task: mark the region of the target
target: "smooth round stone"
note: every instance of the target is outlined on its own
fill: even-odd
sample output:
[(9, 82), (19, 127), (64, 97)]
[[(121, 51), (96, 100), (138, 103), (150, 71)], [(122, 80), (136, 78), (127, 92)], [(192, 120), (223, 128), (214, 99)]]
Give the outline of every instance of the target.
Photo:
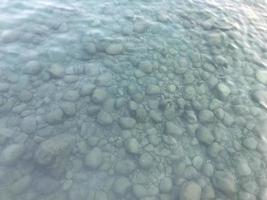
[(117, 55), (123, 53), (124, 48), (122, 44), (116, 43), (118, 44), (113, 43), (115, 44), (111, 44), (106, 47), (105, 52), (110, 55)]
[(64, 67), (58, 64), (52, 64), (48, 70), (48, 71), (52, 78), (62, 78), (64, 76), (65, 72), (65, 71)]
[(100, 106), (96, 105), (89, 105), (87, 108), (87, 114), (91, 116), (94, 115), (98, 114), (100, 112), (101, 108)]
[(51, 125), (55, 125), (61, 123), (63, 120), (64, 113), (63, 112), (60, 108), (56, 108), (52, 110), (46, 114), (46, 122)]
[(115, 180), (112, 187), (114, 193), (118, 195), (122, 195), (126, 193), (130, 187), (131, 185), (131, 184), (128, 178), (127, 178), (123, 176), (124, 177), (120, 177)]
[(149, 115), (152, 120), (157, 123), (158, 123), (162, 122), (163, 118), (162, 120), (162, 116), (161, 112), (153, 110), (150, 110)]
[(168, 86), (168, 91), (171, 93), (175, 93), (176, 91), (176, 86), (172, 84)]
[(193, 74), (192, 73), (192, 72), (188, 73), (185, 73), (183, 77), (183, 80), (185, 84), (190, 84), (194, 82), (195, 80), (195, 78)]
[(149, 85), (148, 85), (146, 89), (146, 94), (149, 95), (159, 95), (161, 92), (161, 90), (159, 86), (155, 85), (151, 85), (153, 84)]
[(200, 110), (198, 117), (200, 122), (205, 123), (209, 123), (213, 122), (215, 117), (212, 111), (208, 110), (202, 110), (201, 112)]
[(186, 100), (190, 100), (194, 98), (195, 96), (196, 98), (196, 92), (194, 87), (192, 86), (188, 86), (184, 89), (183, 96)]
[(215, 173), (215, 175), (212, 180), (214, 187), (219, 190), (223, 193), (228, 197), (234, 197), (235, 193), (237, 192), (236, 181), (235, 177), (231, 174), (226, 172), (220, 171), (219, 171)]
[(85, 51), (92, 55), (96, 53), (97, 49), (94, 43), (90, 42), (88, 43), (86, 43), (88, 44), (84, 47)]
[(66, 92), (65, 92), (62, 98), (63, 98), (63, 100), (67, 101), (74, 102), (78, 100), (80, 96), (79, 97), (79, 92), (76, 90), (70, 90)]
[(19, 38), (19, 33), (18, 31), (10, 30), (4, 30), (1, 35), (1, 41), (4, 43), (9, 43), (17, 41)]
[(127, 151), (128, 152), (133, 154), (137, 154), (139, 152), (140, 146), (138, 141), (134, 138), (131, 138), (127, 139), (125, 143), (125, 147)]
[(93, 93), (92, 95), (92, 99), (94, 103), (102, 103), (106, 100), (107, 96), (107, 93), (105, 89), (101, 88), (96, 88)]
[(201, 156), (198, 156), (194, 157), (194, 158), (192, 162), (194, 167), (199, 170), (201, 169), (203, 162), (203, 160)]
[(63, 111), (65, 115), (70, 117), (75, 115), (76, 113), (76, 107), (75, 103), (69, 102), (63, 102), (60, 106)]
[(119, 119), (119, 124), (121, 128), (126, 129), (130, 129), (134, 128), (136, 124), (136, 120), (130, 117), (123, 117)]
[(102, 163), (103, 158), (102, 153), (102, 151), (97, 147), (96, 147), (93, 149), (86, 155), (85, 160), (85, 165), (92, 169), (97, 169)]
[(19, 100), (23, 102), (29, 102), (32, 98), (33, 97), (32, 93), (27, 90), (22, 90), (24, 91), (21, 91), (18, 95)]
[(5, 83), (0, 83), (0, 92), (7, 92), (9, 89), (9, 84)]
[(242, 159), (243, 160), (238, 160), (237, 163), (236, 169), (237, 173), (241, 176), (249, 176), (251, 174), (251, 170), (246, 160)]
[(108, 196), (107, 195), (104, 191), (100, 190), (95, 190), (97, 191), (93, 191), (92, 193), (89, 193), (89, 198), (86, 200), (108, 200)]
[(14, 133), (11, 129), (6, 128), (2, 128), (1, 126), (0, 131), (0, 145), (4, 145), (10, 137), (11, 139)]
[(127, 175), (128, 175), (133, 172), (136, 168), (136, 164), (131, 160), (120, 160), (122, 161), (118, 161), (115, 167), (115, 171), (120, 174)]
[(39, 62), (34, 60), (27, 62), (24, 67), (23, 70), (24, 73), (27, 74), (32, 75), (36, 75), (40, 73), (42, 69), (42, 68)]
[(179, 200), (200, 200), (201, 198), (202, 189), (201, 188), (196, 182), (190, 181), (185, 183), (184, 183), (179, 194)]
[(199, 141), (200, 142), (205, 144), (208, 145), (212, 144), (214, 140), (214, 138), (210, 130), (207, 128), (203, 126), (201, 126), (197, 129), (196, 134), (196, 136)]
[(267, 84), (267, 70), (258, 70), (256, 73), (256, 78), (260, 83)]
[(230, 95), (231, 91), (227, 85), (223, 83), (219, 83), (215, 88), (215, 94), (218, 98), (222, 100), (226, 100), (229, 95)]
[(154, 160), (150, 153), (144, 152), (146, 153), (141, 154), (140, 158), (139, 156), (139, 161), (138, 161), (140, 166), (145, 169), (147, 169), (151, 166), (152, 166)]
[(111, 73), (104, 73), (100, 75), (99, 75), (96, 80), (95, 83), (99, 86), (111, 86), (113, 83), (113, 77)]
[(135, 20), (133, 27), (133, 31), (140, 34), (145, 32), (147, 29), (149, 25), (148, 24), (148, 23), (142, 20), (137, 20), (136, 22)]
[(182, 133), (183, 130), (175, 124), (172, 122), (166, 122), (165, 127), (165, 133), (169, 135), (182, 135), (183, 131)]
[(95, 89), (95, 85), (91, 83), (87, 83), (85, 84), (84, 84), (81, 86), (80, 93), (81, 96), (88, 96), (92, 94), (94, 89)]
[(216, 142), (215, 142), (211, 144), (208, 149), (208, 153), (211, 157), (215, 158), (219, 156), (219, 154), (223, 149), (221, 145)]
[(23, 155), (24, 151), (24, 146), (21, 144), (10, 144), (12, 145), (8, 145), (4, 150), (3, 149), (0, 158), (0, 162), (7, 165), (12, 164), (18, 160)]
[(154, 64), (149, 61), (141, 61), (139, 64), (139, 69), (146, 73), (151, 73), (153, 71), (153, 67), (155, 67), (152, 65)]
[(97, 121), (99, 124), (104, 126), (111, 125), (113, 121), (112, 115), (104, 111), (100, 111), (97, 116)]
[(248, 137), (243, 140), (243, 145), (247, 148), (253, 150), (255, 150), (256, 149), (258, 144), (257, 140), (253, 137)]
[(32, 180), (31, 176), (27, 175), (25, 176), (24, 176), (15, 181), (10, 187), (10, 189), (11, 193), (17, 195), (22, 193), (28, 189), (32, 181)]
[(34, 133), (36, 131), (37, 127), (37, 121), (35, 117), (29, 116), (24, 118), (23, 118), (21, 122), (21, 125), (20, 126), (22, 131), (29, 134), (32, 133)]
[(171, 192), (173, 186), (172, 179), (170, 177), (166, 177), (164, 178), (163, 178), (160, 182), (159, 188), (160, 192), (165, 193), (167, 193)]
[(147, 197), (147, 192), (145, 187), (143, 185), (139, 184), (135, 184), (133, 187), (133, 193), (135, 196), (136, 197), (140, 199), (145, 197), (146, 195)]
[(213, 175), (214, 171), (214, 168), (212, 164), (210, 163), (204, 163), (203, 168), (204, 169), (202, 169), (204, 174), (209, 177)]

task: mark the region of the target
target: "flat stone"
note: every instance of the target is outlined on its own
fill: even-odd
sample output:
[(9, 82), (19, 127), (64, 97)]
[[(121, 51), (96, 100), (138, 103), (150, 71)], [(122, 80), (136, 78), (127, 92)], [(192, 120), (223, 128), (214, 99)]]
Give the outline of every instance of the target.
[(267, 90), (257, 90), (253, 92), (252, 95), (253, 100), (260, 104), (262, 106), (266, 109), (267, 109)]
[(140, 34), (145, 32), (149, 26), (149, 25), (146, 21), (142, 20), (137, 20), (136, 22), (135, 20), (133, 27), (133, 31)]
[(215, 95), (221, 100), (226, 100), (229, 95), (230, 95), (231, 91), (229, 87), (225, 84), (223, 83), (219, 83), (215, 88)]
[(85, 51), (92, 55), (94, 55), (96, 53), (97, 49), (94, 43), (92, 42), (88, 42), (90, 43), (86, 43), (88, 44), (84, 47)]
[(136, 120), (130, 117), (123, 117), (119, 119), (119, 124), (121, 128), (126, 129), (130, 129), (134, 128), (136, 124)]
[(65, 72), (65, 71), (64, 67), (58, 64), (52, 64), (48, 70), (48, 71), (52, 78), (62, 78), (64, 76)]
[(1, 41), (4, 43), (9, 43), (16, 42), (19, 38), (20, 36), (18, 31), (12, 30), (4, 30), (3, 32), (2, 30), (1, 37)]
[(197, 129), (196, 134), (196, 136), (199, 141), (200, 142), (205, 144), (208, 145), (212, 144), (214, 140), (214, 137), (209, 129), (203, 126), (201, 126)]
[(60, 107), (64, 113), (65, 115), (70, 117), (75, 115), (77, 110), (76, 109), (76, 104), (71, 102), (63, 102), (60, 106)]
[(239, 159), (237, 162), (236, 169), (237, 173), (241, 176), (249, 176), (251, 174), (251, 170), (246, 160), (242, 159)]
[(127, 178), (123, 176), (118, 178), (114, 181), (114, 182), (112, 186), (113, 192), (118, 195), (123, 195), (127, 192), (131, 185), (131, 184), (128, 178)]
[(139, 64), (139, 69), (146, 73), (151, 73), (153, 70), (154, 66), (152, 62), (148, 61), (141, 61)]
[(7, 83), (2, 82), (1, 84), (0, 82), (0, 92), (7, 92), (9, 89), (9, 84)]
[(0, 158), (0, 162), (3, 164), (8, 165), (13, 164), (19, 159), (20, 159), (24, 152), (24, 146), (21, 144), (13, 144), (6, 146), (2, 152)]
[(147, 86), (146, 89), (146, 94), (149, 95), (157, 95), (161, 94), (161, 90), (159, 86), (152, 84), (151, 84)]
[(78, 100), (80, 96), (78, 91), (76, 90), (71, 90), (67, 91), (64, 93), (62, 99), (63, 97), (63, 100), (67, 101), (74, 102)]
[(201, 198), (202, 189), (201, 188), (196, 182), (190, 181), (185, 183), (184, 183), (179, 194), (179, 200), (200, 200)]
[(169, 135), (182, 135), (183, 131), (183, 129), (182, 129), (172, 122), (166, 122), (165, 127), (165, 133)]
[(257, 140), (253, 137), (248, 137), (243, 140), (243, 145), (247, 148), (253, 150), (255, 150), (256, 149), (258, 144)]
[(108, 95), (107, 94), (106, 90), (102, 88), (96, 88), (93, 93), (92, 95), (92, 99), (94, 103), (102, 103), (106, 100)]
[(124, 175), (128, 175), (133, 172), (136, 168), (136, 164), (132, 160), (128, 159), (129, 160), (122, 160), (117, 162), (115, 166), (115, 169), (116, 173)]
[(100, 111), (97, 116), (97, 121), (99, 124), (104, 126), (111, 125), (113, 121), (112, 115), (109, 113), (104, 111)]
[(104, 73), (100, 75), (99, 75), (96, 80), (95, 83), (99, 86), (111, 86), (113, 83), (113, 77), (111, 73)]
[(34, 60), (27, 62), (24, 67), (23, 70), (24, 73), (27, 74), (32, 75), (36, 75), (40, 73), (42, 69), (42, 68), (39, 62)]
[(88, 96), (92, 94), (94, 89), (95, 89), (95, 85), (91, 83), (85, 83), (87, 84), (83, 84), (81, 87), (80, 92), (80, 96)]
[(103, 157), (101, 149), (97, 147), (96, 147), (93, 149), (86, 155), (85, 160), (85, 165), (92, 169), (97, 169), (102, 163)]
[(112, 55), (117, 55), (123, 53), (124, 48), (122, 44), (118, 43), (114, 44), (116, 43), (112, 44), (111, 44), (107, 46), (105, 50), (107, 54)]
[(160, 192), (164, 193), (168, 193), (171, 192), (173, 186), (172, 179), (169, 177), (163, 177), (165, 178), (161, 179), (159, 187)]
[(150, 153), (144, 152), (146, 153), (141, 154), (141, 156), (139, 158), (138, 162), (140, 166), (144, 169), (147, 169), (152, 166), (154, 160)]
[(18, 179), (10, 186), (9, 190), (10, 190), (12, 194), (17, 195), (18, 195), (24, 192), (30, 187), (32, 180), (31, 176), (30, 175), (26, 175)]

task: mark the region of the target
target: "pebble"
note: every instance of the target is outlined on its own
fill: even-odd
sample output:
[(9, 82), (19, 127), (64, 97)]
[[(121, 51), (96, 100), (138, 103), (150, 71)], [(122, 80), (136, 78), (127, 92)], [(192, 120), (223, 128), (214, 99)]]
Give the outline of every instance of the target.
[(193, 181), (189, 181), (189, 182), (184, 183), (179, 194), (179, 200), (200, 200), (201, 198), (202, 189), (201, 188), (197, 183)]
[(0, 83), (0, 92), (7, 92), (9, 89), (9, 84), (5, 83)]
[(70, 90), (68, 91), (67, 91), (64, 93), (62, 99), (63, 97), (63, 100), (67, 101), (74, 102), (78, 100), (80, 96), (79, 97), (79, 92), (76, 90)]
[(199, 141), (200, 142), (205, 144), (208, 145), (212, 144), (214, 140), (214, 136), (212, 134), (210, 129), (203, 126), (201, 126), (197, 129), (196, 134), (196, 136)]
[(36, 131), (37, 127), (37, 122), (36, 118), (31, 116), (26, 116), (28, 117), (23, 118), (21, 122), (21, 125), (20, 126), (22, 131), (29, 134), (32, 133), (34, 133)]
[(241, 176), (249, 176), (251, 174), (251, 170), (246, 160), (242, 159), (238, 159), (240, 160), (237, 160), (237, 164), (236, 169), (237, 174), (239, 174)]
[(144, 154), (143, 152), (139, 158), (138, 162), (140, 166), (144, 169), (147, 169), (151, 167), (153, 163), (154, 160), (150, 153), (145, 152)]
[(95, 83), (99, 86), (111, 86), (113, 82), (113, 77), (111, 73), (104, 73), (100, 75), (99, 75), (96, 80)]
[(97, 121), (99, 124), (104, 126), (111, 125), (113, 121), (112, 115), (109, 113), (104, 111), (100, 111), (97, 116)]
[(140, 184), (135, 184), (133, 187), (133, 193), (135, 196), (136, 197), (139, 199), (143, 198), (147, 196), (147, 192), (145, 186), (144, 186)]
[(124, 175), (128, 175), (133, 172), (136, 168), (136, 164), (132, 160), (128, 159), (129, 160), (120, 160), (116, 163), (115, 168), (116, 173)]
[(182, 135), (183, 131), (183, 129), (178, 127), (177, 125), (172, 122), (166, 122), (165, 127), (165, 133), (169, 135)]
[(243, 140), (243, 145), (247, 148), (253, 150), (255, 150), (256, 149), (258, 144), (257, 140), (253, 137), (248, 137)]
[(66, 116), (72, 117), (73, 116), (76, 114), (76, 104), (71, 102), (63, 102), (60, 106), (60, 107)]
[(96, 147), (93, 149), (86, 155), (85, 160), (85, 165), (91, 169), (97, 169), (102, 163), (103, 158), (101, 149), (97, 147)]
[(62, 123), (64, 114), (62, 110), (60, 108), (56, 108), (50, 111), (46, 114), (46, 122), (51, 125), (54, 125)]
[(1, 35), (1, 41), (4, 43), (11, 43), (17, 41), (19, 38), (19, 32), (14, 30), (4, 30)]
[(133, 31), (140, 34), (145, 32), (146, 31), (148, 27), (148, 23), (143, 20), (137, 20), (136, 22), (135, 20), (133, 27)]
[(93, 191), (93, 192), (89, 194), (89, 196), (88, 200), (108, 200), (108, 196), (107, 195), (104, 191), (100, 190), (95, 190), (97, 191)]
[(92, 94), (94, 89), (95, 89), (95, 85), (91, 83), (86, 83), (82, 85), (80, 91), (80, 96), (88, 96)]
[(192, 162), (194, 167), (199, 170), (201, 169), (203, 162), (203, 160), (201, 156), (196, 156), (194, 157)]
[(152, 62), (148, 61), (141, 61), (139, 64), (139, 69), (146, 73), (151, 73), (152, 72), (154, 67)]
[(114, 181), (114, 182), (112, 186), (113, 192), (118, 195), (124, 195), (129, 189), (131, 185), (131, 184), (128, 178), (127, 178), (123, 176), (118, 178)]
[(107, 98), (107, 91), (105, 89), (101, 88), (96, 88), (93, 92), (92, 96), (92, 100), (94, 103), (98, 103), (99, 104), (104, 102)]
[(123, 117), (119, 119), (119, 124), (121, 128), (126, 129), (130, 129), (134, 128), (136, 124), (136, 120), (130, 117)]
[(256, 78), (260, 83), (267, 84), (267, 70), (258, 70), (256, 73)]
[(123, 45), (119, 43), (114, 44), (116, 43), (112, 44), (111, 44), (106, 47), (105, 52), (110, 55), (115, 55), (122, 54), (124, 49)]
[(205, 109), (207, 110), (201, 110), (198, 115), (199, 121), (203, 123), (209, 123), (213, 122), (215, 117), (212, 111)]
[(159, 86), (152, 84), (151, 84), (147, 86), (146, 89), (146, 94), (149, 95), (159, 95), (161, 92), (161, 90)]
[(163, 177), (165, 178), (161, 179), (159, 187), (160, 192), (164, 193), (168, 193), (171, 192), (173, 186), (172, 179), (169, 177)]
[(227, 85), (223, 83), (219, 83), (215, 88), (215, 95), (221, 100), (226, 100), (229, 95), (230, 95), (231, 91)]
[(139, 153), (140, 146), (138, 141), (134, 138), (131, 138), (127, 139), (125, 143), (125, 147), (127, 151), (128, 152), (132, 154), (136, 154)]
[(15, 134), (14, 133), (11, 129), (5, 128), (0, 127), (0, 145), (2, 145), (6, 143), (8, 139), (13, 138), (11, 137)]
[(39, 62), (34, 60), (27, 62), (24, 67), (23, 70), (24, 73), (27, 74), (32, 75), (36, 75), (40, 73), (42, 69), (42, 68)]
[(19, 100), (23, 102), (29, 102), (31, 99), (32, 101), (32, 98), (33, 96), (31, 92), (27, 90), (22, 90), (24, 91), (21, 91), (18, 95)]
[(214, 187), (222, 192), (228, 197), (233, 198), (235, 194), (237, 191), (236, 183), (235, 180), (236, 180), (234, 176), (231, 174), (227, 172), (221, 171), (217, 171), (216, 173), (215, 171), (215, 176), (213, 176), (213, 179), (212, 179)]
[(65, 71), (64, 67), (59, 64), (52, 64), (48, 70), (48, 71), (52, 78), (62, 78), (64, 76), (65, 72)]
[(94, 43), (92, 42), (91, 42), (87, 43), (88, 44), (84, 47), (85, 51), (87, 51), (89, 54), (94, 55), (96, 53), (97, 49)]
[(2, 151), (0, 158), (0, 162), (3, 164), (8, 165), (13, 164), (19, 159), (20, 159), (24, 152), (24, 146), (21, 144), (11, 144), (6, 147)]
[(25, 175), (27, 176), (24, 176), (15, 181), (10, 187), (11, 188), (9, 188), (12, 194), (17, 195), (21, 194), (22, 193), (27, 190), (30, 186), (32, 181), (32, 179), (30, 175)]
[(214, 172), (214, 168), (212, 164), (210, 163), (204, 163), (203, 165), (203, 169), (202, 167), (203, 172), (206, 176), (211, 177), (212, 176)]

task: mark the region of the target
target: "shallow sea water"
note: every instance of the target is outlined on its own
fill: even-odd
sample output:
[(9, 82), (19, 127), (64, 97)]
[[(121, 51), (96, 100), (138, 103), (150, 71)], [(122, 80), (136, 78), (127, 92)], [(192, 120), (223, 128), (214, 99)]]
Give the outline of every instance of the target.
[(181, 1), (117, 0), (110, 1), (82, 0), (2, 0), (0, 6), (0, 200), (187, 200), (267, 200), (267, 18), (265, 1), (229, 0), (195, 0)]

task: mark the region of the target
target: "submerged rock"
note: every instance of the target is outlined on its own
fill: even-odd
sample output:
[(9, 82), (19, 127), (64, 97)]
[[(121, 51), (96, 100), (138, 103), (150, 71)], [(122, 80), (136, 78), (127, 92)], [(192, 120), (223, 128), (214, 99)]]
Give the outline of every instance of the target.
[(229, 96), (231, 92), (229, 88), (226, 84), (222, 83), (219, 83), (215, 88), (215, 94), (218, 98), (222, 100), (226, 100), (228, 96)]
[(136, 120), (130, 117), (122, 117), (121, 119), (120, 117), (119, 124), (123, 129), (130, 129), (134, 128), (134, 127), (136, 124)]
[(125, 147), (128, 152), (133, 154), (137, 154), (139, 151), (140, 146), (138, 141), (134, 138), (130, 138), (128, 139), (127, 139), (125, 143)]
[(267, 90), (256, 90), (258, 91), (254, 91), (252, 94), (252, 96), (253, 100), (254, 100), (266, 109), (267, 109)]
[(103, 111), (100, 111), (97, 116), (97, 121), (99, 124), (104, 126), (111, 125), (113, 121), (112, 115), (107, 112)]
[(256, 79), (260, 82), (264, 84), (267, 84), (267, 70), (258, 70), (256, 73)]
[(52, 64), (48, 70), (48, 71), (52, 78), (62, 78), (64, 76), (65, 72), (65, 71), (64, 67), (59, 64)]
[(173, 186), (172, 179), (169, 177), (164, 177), (160, 182), (159, 188), (160, 192), (164, 193), (168, 193), (171, 192)]
[(122, 44), (116, 43), (117, 44), (113, 43), (115, 44), (111, 44), (107, 46), (105, 50), (107, 54), (113, 55), (117, 55), (123, 53), (124, 48)]
[(24, 152), (24, 145), (20, 144), (13, 144), (9, 145), (5, 148), (3, 150), (0, 156), (0, 163), (7, 165), (12, 164), (13, 164), (19, 159), (20, 159)]
[(130, 187), (131, 185), (131, 184), (128, 178), (127, 178), (123, 176), (118, 178), (114, 181), (112, 188), (114, 193), (118, 195), (122, 195), (126, 193)]
[(196, 182), (190, 181), (185, 183), (184, 183), (180, 191), (179, 196), (179, 200), (200, 200), (201, 198), (202, 189), (201, 188)]
[(40, 63), (38, 61), (32, 60), (33, 61), (28, 61), (30, 62), (26, 63), (23, 69), (23, 71), (25, 74), (36, 75), (40, 73), (42, 69)]
[(231, 174), (226, 172), (221, 171), (217, 171), (215, 174), (215, 176), (213, 178), (213, 183), (214, 187), (224, 193), (227, 197), (234, 198), (235, 193), (237, 192), (236, 181), (235, 177)]
[(196, 134), (197, 139), (200, 141), (200, 142), (205, 144), (208, 145), (212, 144), (214, 140), (214, 136), (212, 135), (211, 130), (203, 126), (201, 126), (197, 129)]
[(96, 169), (101, 165), (102, 161), (102, 151), (97, 147), (96, 147), (93, 149), (86, 155), (85, 160), (85, 165), (92, 169)]
[(55, 125), (61, 123), (63, 120), (63, 115), (64, 115), (63, 111), (59, 108), (56, 108), (52, 110), (46, 114), (46, 122), (51, 125)]

